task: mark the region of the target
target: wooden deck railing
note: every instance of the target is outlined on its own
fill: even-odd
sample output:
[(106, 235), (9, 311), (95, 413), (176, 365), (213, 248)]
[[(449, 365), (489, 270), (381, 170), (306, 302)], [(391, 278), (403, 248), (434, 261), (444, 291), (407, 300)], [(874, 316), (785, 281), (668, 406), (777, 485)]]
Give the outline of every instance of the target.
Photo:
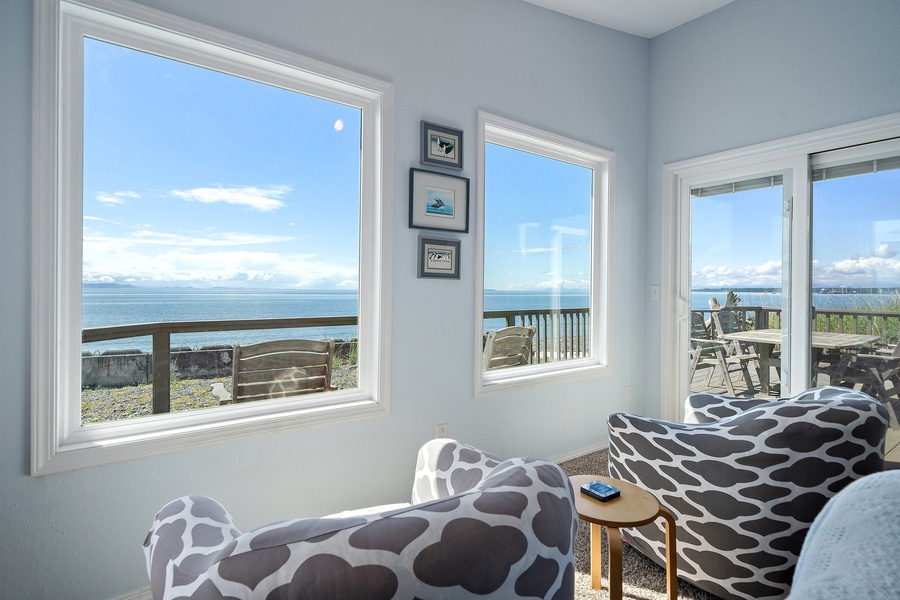
[(185, 333), (292, 328), (357, 325), (359, 319), (355, 316), (340, 317), (287, 318), (265, 319), (169, 322), (103, 327), (84, 329), (82, 333), (82, 343), (86, 343), (145, 336), (152, 336), (152, 401), (154, 414), (170, 412), (170, 365), (171, 335), (175, 333)]
[[(880, 344), (886, 346), (897, 344), (900, 333), (900, 312), (852, 309), (815, 309), (815, 331), (856, 334), (877, 335), (881, 336)], [(781, 308), (768, 306), (739, 306), (730, 308), (738, 313), (754, 329), (781, 328)], [(705, 319), (710, 319), (711, 309), (693, 311), (703, 313)]]
[[(292, 318), (175, 322), (166, 322), (91, 328), (83, 330), (82, 343), (147, 336), (152, 337), (152, 392), (154, 413), (165, 413), (170, 411), (170, 382), (171, 338), (173, 334), (204, 332), (344, 326), (353, 326), (359, 324), (356, 316)], [(503, 319), (507, 326), (535, 326), (534, 362), (543, 363), (573, 359), (588, 356), (590, 349), (590, 316), (587, 308), (488, 311), (484, 312), (484, 319)], [(879, 335), (883, 345), (897, 344), (900, 333), (900, 312), (851, 309), (816, 310), (816, 331)], [(777, 328), (781, 327), (781, 308), (769, 306), (741, 306), (734, 308), (754, 329)], [(707, 319), (711, 310), (700, 310)]]
[(506, 326), (536, 326), (534, 345), (534, 363), (542, 363), (573, 359), (587, 356), (590, 350), (589, 337), (590, 325), (588, 308), (554, 309), (488, 311), (484, 312), (484, 320), (505, 318)]
[[(328, 317), (164, 322), (102, 327), (84, 329), (82, 333), (82, 343), (88, 343), (148, 336), (152, 337), (152, 401), (154, 414), (170, 412), (171, 338), (173, 334), (228, 331), (346, 326), (358, 325), (357, 316)], [(484, 313), (484, 319), (504, 319), (508, 326), (521, 325), (533, 325), (537, 328), (534, 343), (534, 362), (542, 363), (585, 357), (589, 352), (589, 314), (587, 309), (579, 309), (489, 311)]]

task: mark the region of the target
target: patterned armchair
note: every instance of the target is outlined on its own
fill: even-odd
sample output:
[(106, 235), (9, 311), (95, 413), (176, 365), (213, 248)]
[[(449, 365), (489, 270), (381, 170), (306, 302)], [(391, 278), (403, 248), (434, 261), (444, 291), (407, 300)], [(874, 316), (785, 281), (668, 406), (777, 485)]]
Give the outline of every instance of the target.
[[(686, 401), (686, 423), (674, 423), (622, 413), (609, 415), (609, 475), (640, 485), (654, 494), (676, 517), (678, 576), (724, 599), (783, 599), (788, 593), (799, 553), (810, 524), (829, 499), (854, 480), (883, 469), (887, 413), (882, 403), (863, 393), (845, 388), (827, 387), (813, 389), (791, 398), (774, 400), (733, 398), (710, 394), (692, 394)], [(657, 523), (623, 531), (623, 539), (660, 564), (664, 564), (664, 533)]]
[(819, 600), (830, 598), (890, 599), (900, 596), (900, 576), (897, 571), (897, 550), (900, 546), (900, 520), (896, 517), (900, 506), (900, 470), (890, 470), (855, 481), (831, 499), (815, 519), (804, 542), (793, 580), (789, 600)]
[(205, 598), (330, 599), (450, 598), (457, 599), (483, 597), (572, 599), (574, 595), (574, 538), (578, 527), (570, 481), (555, 463), (524, 457), (506, 461), (449, 439), (429, 441), (419, 452), (411, 504), (351, 511), (321, 518), (298, 519), (276, 523), (242, 534), (221, 504), (203, 496), (182, 497), (169, 503), (159, 512), (143, 545), (154, 599)]

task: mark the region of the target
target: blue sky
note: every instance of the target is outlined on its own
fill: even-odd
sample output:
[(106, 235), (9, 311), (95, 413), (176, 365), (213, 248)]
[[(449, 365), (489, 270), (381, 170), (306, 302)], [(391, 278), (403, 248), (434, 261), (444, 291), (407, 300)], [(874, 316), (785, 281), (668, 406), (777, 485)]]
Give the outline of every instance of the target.
[[(900, 170), (815, 182), (813, 188), (813, 287), (898, 287), (900, 281)], [(692, 205), (692, 288), (713, 287), (781, 287), (781, 257), (782, 227), (781, 208), (782, 188), (778, 187), (694, 199)]]
[[(101, 42), (85, 40), (84, 281), (155, 286), (351, 289), (358, 287), (358, 251), (360, 110)], [(485, 288), (501, 290), (589, 289), (590, 170), (491, 144), (487, 146)], [(900, 286), (900, 170), (833, 180), (814, 184), (814, 287), (848, 286), (855, 287)], [(781, 187), (693, 200), (692, 287), (781, 287)], [(470, 192), (470, 226), (474, 226), (474, 185)], [(402, 189), (394, 200), (405, 202)]]
[[(145, 286), (169, 286), (328, 289), (355, 289), (358, 285), (358, 232), (360, 116), (359, 110), (98, 41), (85, 40), (84, 251), (84, 281), (88, 283), (121, 283)], [(485, 287), (504, 290), (589, 289), (589, 234), (591, 174), (588, 169), (494, 145), (488, 155), (488, 248), (486, 252)], [(474, 227), (474, 185), (470, 190), (470, 227)], [(401, 189), (393, 201), (407, 203)]]
[(590, 214), (592, 191), (592, 171), (586, 168), (494, 144), (487, 144), (485, 154), (485, 288), (510, 291), (563, 289), (585, 291), (590, 289)]
[(354, 289), (358, 284), (358, 241), (360, 110), (96, 41), (85, 40), (84, 281), (148, 285)]

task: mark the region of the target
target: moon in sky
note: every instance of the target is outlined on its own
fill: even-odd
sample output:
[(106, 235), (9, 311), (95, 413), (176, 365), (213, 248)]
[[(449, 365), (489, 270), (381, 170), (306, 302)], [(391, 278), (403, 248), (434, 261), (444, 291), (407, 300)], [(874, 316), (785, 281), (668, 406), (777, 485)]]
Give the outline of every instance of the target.
[(339, 119), (335, 121), (334, 126), (335, 131), (340, 131), (343, 129), (344, 125), (343, 120)]

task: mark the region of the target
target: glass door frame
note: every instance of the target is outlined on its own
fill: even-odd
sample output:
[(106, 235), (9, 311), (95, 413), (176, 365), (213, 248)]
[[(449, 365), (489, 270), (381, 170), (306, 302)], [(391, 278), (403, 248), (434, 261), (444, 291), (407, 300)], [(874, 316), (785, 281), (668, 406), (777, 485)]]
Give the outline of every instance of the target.
[(849, 146), (865, 144), (900, 136), (900, 113), (690, 160), (665, 165), (663, 176), (661, 263), (660, 276), (660, 418), (672, 421), (683, 420), (683, 401), (690, 392), (688, 356), (690, 321), (691, 202), (690, 189), (711, 183), (779, 173), (784, 176), (785, 206), (783, 237), (782, 314), (782, 395), (799, 392), (810, 387), (812, 306), (811, 297), (811, 155)]

